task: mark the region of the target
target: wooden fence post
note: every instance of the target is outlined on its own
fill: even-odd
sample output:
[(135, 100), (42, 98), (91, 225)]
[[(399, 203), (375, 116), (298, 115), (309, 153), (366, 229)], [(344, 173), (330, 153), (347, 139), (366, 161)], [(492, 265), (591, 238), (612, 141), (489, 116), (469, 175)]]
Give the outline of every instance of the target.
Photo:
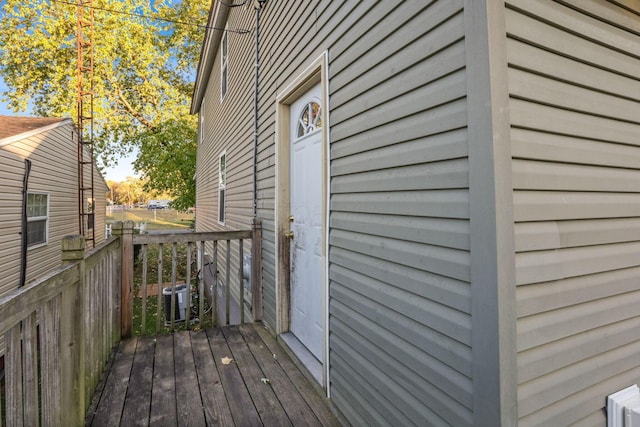
[[(259, 218), (254, 218), (252, 224), (251, 272), (251, 282), (253, 318), (254, 323), (262, 319), (262, 265), (261, 261), (262, 243), (262, 222)], [(239, 263), (243, 263), (241, 259)]]
[(134, 262), (133, 257), (133, 221), (128, 220), (124, 222), (117, 222), (112, 229), (112, 235), (120, 237), (121, 257), (121, 337), (130, 337), (132, 332), (133, 312), (133, 266)]
[(60, 394), (61, 404), (62, 425), (83, 425), (87, 402), (85, 392), (85, 375), (86, 371), (85, 354), (86, 340), (84, 326), (84, 310), (85, 264), (84, 258), (86, 243), (84, 236), (65, 236), (62, 241), (62, 261), (63, 265), (78, 263), (78, 285), (69, 287), (62, 295), (60, 324), (61, 352), (60, 356), (61, 368), (60, 376), (62, 390)]

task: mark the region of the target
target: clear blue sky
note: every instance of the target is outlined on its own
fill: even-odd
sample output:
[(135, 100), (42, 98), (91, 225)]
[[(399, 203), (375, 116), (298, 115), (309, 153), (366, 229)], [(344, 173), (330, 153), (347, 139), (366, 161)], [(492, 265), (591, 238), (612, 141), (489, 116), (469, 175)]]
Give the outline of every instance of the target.
[[(117, 166), (111, 168), (105, 169), (104, 176), (107, 179), (119, 182), (125, 180), (127, 176), (134, 176), (135, 174), (133, 170), (132, 163), (137, 154), (135, 153), (120, 160)], [(24, 116), (28, 116), (30, 113), (21, 113), (17, 114), (8, 109), (6, 103), (0, 101), (0, 115), (17, 116), (15, 115)], [(0, 77), (0, 93), (5, 92), (7, 88), (1, 76)]]

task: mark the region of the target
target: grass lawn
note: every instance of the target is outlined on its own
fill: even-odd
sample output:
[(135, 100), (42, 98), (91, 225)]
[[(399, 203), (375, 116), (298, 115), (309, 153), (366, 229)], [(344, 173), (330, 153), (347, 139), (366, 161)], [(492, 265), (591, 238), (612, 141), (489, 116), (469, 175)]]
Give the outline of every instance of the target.
[(106, 216), (106, 223), (111, 224), (120, 221), (130, 220), (139, 223), (147, 223), (147, 230), (159, 230), (182, 229), (191, 228), (194, 218), (194, 213), (181, 212), (169, 209), (157, 209), (133, 208), (131, 209), (112, 211), (111, 214)]

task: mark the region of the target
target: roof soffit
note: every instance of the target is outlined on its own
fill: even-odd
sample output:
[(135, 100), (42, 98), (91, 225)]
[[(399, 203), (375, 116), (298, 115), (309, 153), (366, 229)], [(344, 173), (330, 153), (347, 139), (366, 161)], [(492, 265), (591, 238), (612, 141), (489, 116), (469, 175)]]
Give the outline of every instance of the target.
[(217, 0), (213, 0), (212, 6), (210, 10), (209, 17), (201, 51), (194, 88), (190, 113), (195, 114), (199, 112), (201, 103), (208, 83), (215, 58), (221, 42), (223, 31), (218, 29), (225, 28), (229, 13), (230, 8), (222, 2)]

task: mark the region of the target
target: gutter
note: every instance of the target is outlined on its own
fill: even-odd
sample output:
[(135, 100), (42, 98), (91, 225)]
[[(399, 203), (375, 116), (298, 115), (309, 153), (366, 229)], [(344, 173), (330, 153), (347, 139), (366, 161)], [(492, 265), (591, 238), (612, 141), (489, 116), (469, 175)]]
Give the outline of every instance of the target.
[(266, 1), (267, 0), (258, 0), (255, 4), (256, 18), (255, 41), (255, 76), (254, 99), (254, 133), (253, 156), (253, 218), (257, 219), (257, 200), (258, 196), (257, 185), (257, 167), (258, 155), (259, 133), (259, 86), (260, 56), (260, 13)]

